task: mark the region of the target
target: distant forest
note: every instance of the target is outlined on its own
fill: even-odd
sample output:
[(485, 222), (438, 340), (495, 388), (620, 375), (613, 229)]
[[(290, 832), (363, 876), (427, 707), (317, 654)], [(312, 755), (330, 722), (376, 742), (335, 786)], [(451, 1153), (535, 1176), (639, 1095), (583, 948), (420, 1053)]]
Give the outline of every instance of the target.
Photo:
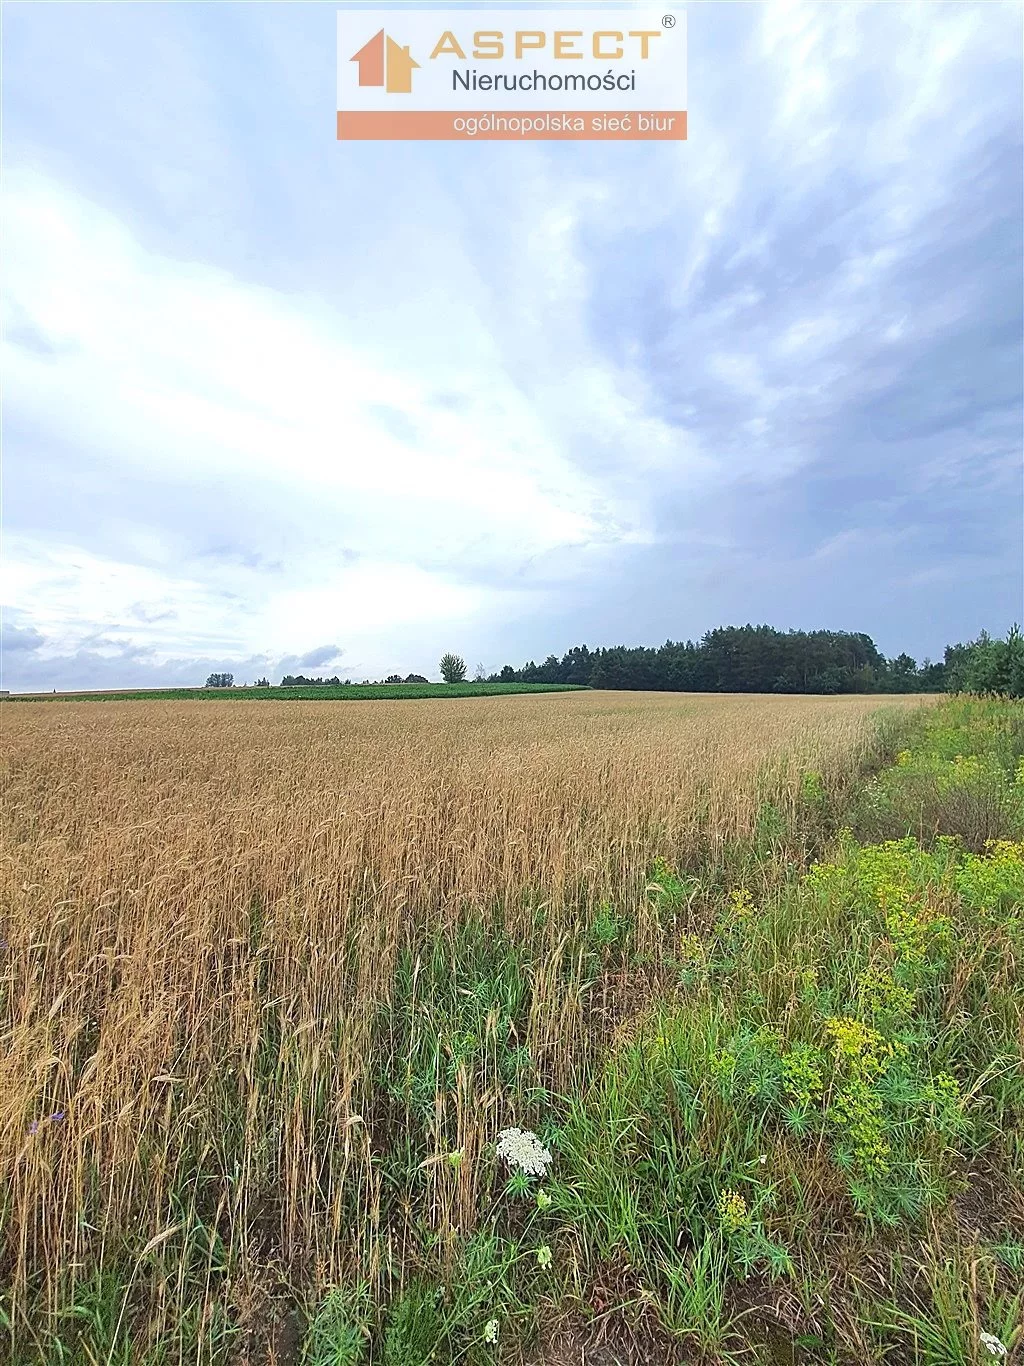
[[(573, 647), (560, 658), (552, 654), (541, 663), (530, 661), (519, 668), (508, 665), (485, 679), (478, 669), (478, 681), (498, 682), (576, 684), (601, 689), (714, 692), (842, 694), (968, 691), (1024, 696), (1024, 640), (1015, 626), (1004, 640), (993, 640), (984, 632), (973, 642), (946, 646), (942, 661), (919, 663), (905, 652), (887, 660), (867, 634), (838, 631), (780, 631), (766, 625), (721, 627), (709, 632), (698, 642), (668, 642), (658, 647)], [(285, 676), (283, 686), (340, 683), (344, 680)], [(417, 675), (392, 675), (383, 682), (421, 681)]]

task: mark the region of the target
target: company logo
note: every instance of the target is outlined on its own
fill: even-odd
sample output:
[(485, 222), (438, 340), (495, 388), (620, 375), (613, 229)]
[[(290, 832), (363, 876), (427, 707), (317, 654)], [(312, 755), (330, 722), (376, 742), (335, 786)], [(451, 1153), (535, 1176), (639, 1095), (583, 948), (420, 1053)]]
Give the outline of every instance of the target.
[(349, 59), (358, 64), (358, 86), (384, 87), (387, 93), (407, 94), (412, 92), (412, 72), (420, 66), (411, 56), (409, 47), (398, 44), (382, 29)]
[(686, 12), (637, 5), (635, 0), (581, 6), (578, 0), (549, 0), (553, 8), (531, 9), (513, 2), (460, 0), (458, 5), (422, 0), (422, 5), (388, 4), (386, 13), (367, 14), (370, 2), (343, 4), (337, 12), (337, 137), (341, 140), (593, 139), (686, 140)]

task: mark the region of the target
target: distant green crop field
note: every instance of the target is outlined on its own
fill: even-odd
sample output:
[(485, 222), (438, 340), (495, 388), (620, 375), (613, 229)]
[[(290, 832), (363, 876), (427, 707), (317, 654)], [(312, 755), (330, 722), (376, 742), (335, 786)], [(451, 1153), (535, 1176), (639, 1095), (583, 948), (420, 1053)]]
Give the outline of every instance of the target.
[(67, 692), (15, 695), (5, 701), (144, 701), (205, 699), (227, 701), (260, 699), (277, 700), (391, 700), (489, 696), (496, 695), (559, 692), (586, 690), (579, 685), (554, 684), (480, 683), (467, 682), (456, 684), (339, 685), (282, 687), (191, 688), (104, 692)]

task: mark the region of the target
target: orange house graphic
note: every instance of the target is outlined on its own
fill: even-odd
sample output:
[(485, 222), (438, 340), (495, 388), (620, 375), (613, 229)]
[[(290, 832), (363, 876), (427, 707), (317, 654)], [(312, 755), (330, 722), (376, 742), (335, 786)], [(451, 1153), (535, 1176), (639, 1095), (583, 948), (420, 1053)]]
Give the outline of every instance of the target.
[(412, 71), (419, 68), (419, 64), (411, 57), (408, 46), (401, 46), (385, 33), (383, 28), (350, 59), (358, 64), (359, 73), (358, 82), (360, 86), (384, 86), (388, 93), (412, 93)]

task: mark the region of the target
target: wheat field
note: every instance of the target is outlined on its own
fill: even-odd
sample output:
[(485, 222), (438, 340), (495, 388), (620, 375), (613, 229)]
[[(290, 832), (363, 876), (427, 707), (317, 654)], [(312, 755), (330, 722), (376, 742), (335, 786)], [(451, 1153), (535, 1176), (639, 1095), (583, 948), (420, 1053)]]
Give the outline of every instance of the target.
[[(527, 1104), (512, 1082), (490, 1004), (482, 1013), (476, 1052), (446, 1036), (439, 982), (458, 995), (468, 960), (466, 925), (509, 947), (522, 1009), (509, 1028), (543, 1089), (569, 1092), (623, 1007), (576, 955), (573, 927), (606, 905), (630, 908), (639, 962), (660, 931), (645, 920), (644, 890), (655, 862), (707, 876), (756, 833), (767, 807), (785, 822), (809, 770), (830, 793), (852, 780), (877, 745), (878, 708), (921, 705), (914, 699), (579, 694), (360, 704), (20, 703), (3, 706), (4, 787), (0, 1121), (1, 1276), (16, 1332), (31, 1334), (110, 1267), (121, 1277), (118, 1305), (138, 1361), (145, 1345), (190, 1332), (188, 1359), (211, 1359), (220, 1326), (258, 1321), (280, 1285), (398, 1284), (426, 1228), (443, 1263), (445, 1240), (473, 1228), (488, 1177), (475, 1155)], [(434, 1094), (410, 1091), (408, 1060), (431, 1056)]]

